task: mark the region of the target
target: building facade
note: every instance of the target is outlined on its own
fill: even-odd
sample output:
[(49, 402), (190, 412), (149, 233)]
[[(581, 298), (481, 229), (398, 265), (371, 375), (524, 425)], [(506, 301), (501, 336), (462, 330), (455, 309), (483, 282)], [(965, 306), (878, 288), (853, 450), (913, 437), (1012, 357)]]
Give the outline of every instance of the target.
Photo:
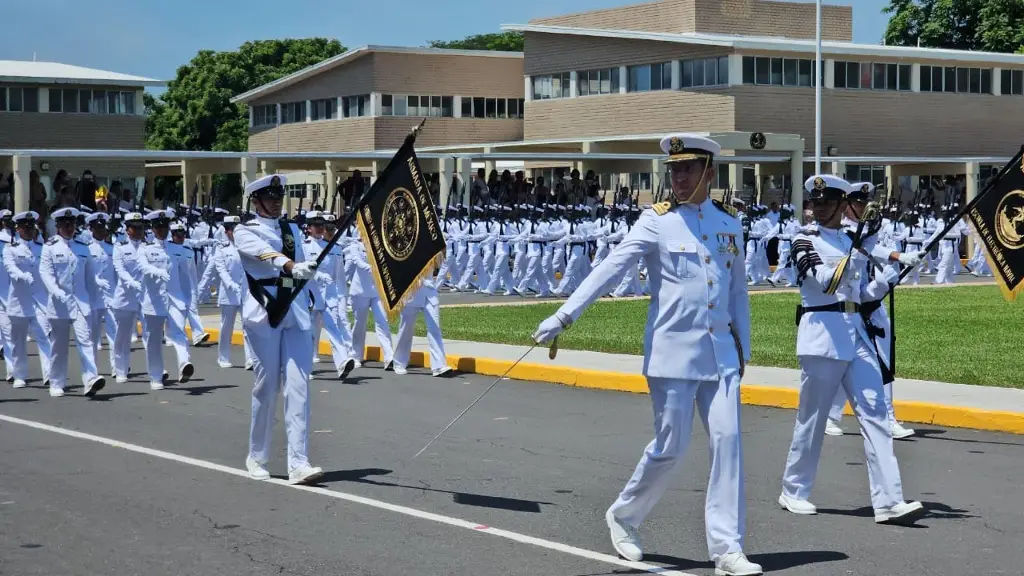
[(232, 99), (250, 106), (250, 152), (354, 152), (396, 149), (413, 127), (426, 118), (428, 123), (417, 143), (423, 146), (481, 142), (522, 140), (524, 109), (522, 53), (512, 53), (370, 46), (348, 52)]
[[(107, 149), (136, 150), (144, 148), (145, 132), (144, 87), (164, 85), (158, 80), (49, 62), (0, 61), (0, 149)], [(50, 182), (60, 169), (77, 178), (87, 169), (93, 172), (98, 182), (103, 184), (118, 178), (134, 189), (135, 179), (145, 174), (142, 161), (119, 160), (51, 159), (44, 153), (32, 155), (32, 168), (51, 197)], [(0, 161), (0, 173), (6, 181), (14, 168)]]

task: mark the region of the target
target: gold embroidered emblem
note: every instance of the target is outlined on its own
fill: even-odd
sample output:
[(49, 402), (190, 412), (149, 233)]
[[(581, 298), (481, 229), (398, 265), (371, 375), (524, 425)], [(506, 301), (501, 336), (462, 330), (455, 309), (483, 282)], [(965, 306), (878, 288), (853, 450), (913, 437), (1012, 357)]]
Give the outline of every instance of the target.
[(1014, 190), (1004, 197), (997, 206), (994, 220), (995, 236), (999, 243), (1008, 250), (1016, 250), (1024, 247), (1024, 190)]
[(415, 200), (410, 192), (404, 188), (396, 188), (391, 194), (385, 204), (382, 216), (381, 230), (384, 247), (393, 260), (400, 262), (406, 260), (412, 253), (417, 241), (419, 232), (419, 218), (417, 213)]
[(819, 176), (814, 179), (813, 184), (814, 189), (819, 191), (823, 190), (827, 187), (823, 178)]
[(685, 148), (685, 143), (678, 137), (672, 137), (670, 140), (669, 153), (673, 155), (682, 153)]
[(671, 210), (672, 206), (671, 202), (667, 201), (659, 203), (652, 206), (653, 211), (659, 216), (663, 215), (667, 213)]

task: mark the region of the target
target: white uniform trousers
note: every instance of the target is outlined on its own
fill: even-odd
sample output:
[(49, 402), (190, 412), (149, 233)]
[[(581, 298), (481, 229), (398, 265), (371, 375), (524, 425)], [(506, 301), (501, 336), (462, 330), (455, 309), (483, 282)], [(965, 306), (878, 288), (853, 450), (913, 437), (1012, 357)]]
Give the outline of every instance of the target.
[(452, 243), (447, 243), (445, 257), (439, 269), (437, 279), (438, 277), (438, 288), (443, 287), (449, 284), (448, 277), (451, 263), (454, 258), (454, 249)]
[(164, 337), (165, 327), (167, 339), (175, 350), (177, 357), (179, 375), (183, 366), (190, 361), (188, 340), (181, 326), (185, 317), (185, 311), (170, 305), (168, 309), (169, 316), (144, 315), (145, 321), (145, 331), (143, 338), (145, 342), (148, 370), (151, 383), (163, 382), (164, 366), (161, 341)]
[(690, 441), (695, 403), (710, 439), (710, 470), (705, 509), (706, 536), (709, 555), (713, 561), (726, 553), (742, 551), (745, 529), (745, 499), (742, 448), (740, 429), (740, 378), (737, 371), (717, 381), (702, 381), (647, 377), (654, 414), (655, 437), (648, 445), (633, 475), (610, 510), (616, 518), (638, 528), (669, 486), (676, 466), (682, 461)]
[(73, 324), (83, 384), (87, 384), (96, 378), (98, 374), (96, 365), (95, 350), (90, 331), (89, 322), (85, 316), (79, 314), (73, 320), (67, 319), (51, 319), (49, 339), (52, 352), (52, 364), (50, 374), (51, 389), (64, 389), (66, 385), (68, 364), (70, 331)]
[[(220, 331), (220, 336), (218, 340), (218, 361), (224, 363), (230, 363), (230, 352), (232, 344), (232, 339), (236, 317), (240, 311), (241, 307), (233, 305), (220, 305), (221, 316)], [(253, 362), (253, 355), (249, 341), (243, 330), (243, 345), (247, 364)]]
[(97, 308), (92, 311), (89, 321), (89, 328), (93, 346), (93, 356), (98, 362), (99, 354), (98, 354), (104, 331), (108, 341), (109, 359), (112, 373), (115, 365), (114, 354), (114, 344), (116, 337), (116, 322), (113, 317), (113, 313), (110, 309), (104, 308)]
[(499, 287), (503, 287), (506, 292), (511, 291), (514, 286), (512, 273), (509, 267), (509, 254), (507, 250), (499, 247), (495, 252), (494, 262), (489, 282), (486, 286), (486, 292), (493, 293), (499, 289)]
[(365, 357), (365, 345), (368, 314), (372, 309), (375, 325), (375, 333), (380, 343), (382, 351), (382, 360), (386, 364), (393, 360), (393, 352), (391, 338), (390, 326), (382, 305), (377, 297), (351, 296), (350, 300), (355, 320), (352, 335), (352, 347), (356, 361), (361, 363)]
[(526, 271), (527, 253), (527, 248), (515, 248), (512, 273), (512, 287), (517, 286), (521, 281)]
[(9, 318), (11, 331), (11, 367), (15, 380), (26, 380), (28, 373), (28, 355), (27, 351), (28, 337), (30, 329), (37, 345), (42, 373), (43, 381), (49, 380), (50, 376), (52, 352), (47, 332), (40, 320), (43, 316), (31, 317), (19, 317), (13, 316)]
[(396, 368), (407, 368), (411, 352), (413, 338), (415, 330), (415, 323), (417, 315), (422, 311), (426, 328), (430, 359), (430, 366), (433, 372), (447, 366), (447, 362), (440, 325), (439, 300), (436, 296), (430, 296), (423, 308), (407, 306), (402, 310), (397, 342), (395, 347), (394, 358)]
[(191, 329), (192, 337), (193, 341), (197, 341), (205, 332), (200, 316), (198, 312), (198, 307), (196, 299), (192, 299), (187, 312), (187, 320), (188, 324)]
[(468, 290), (471, 285), (480, 288), (485, 288), (489, 281), (489, 275), (484, 263), (484, 255), (482, 250), (478, 250), (476, 253), (470, 254), (468, 263), (463, 271), (461, 278), (457, 283), (457, 288), (462, 291)]
[(898, 464), (894, 452), (892, 435), (887, 413), (881, 376), (875, 354), (862, 339), (858, 337), (856, 357), (849, 362), (820, 357), (798, 356), (801, 367), (801, 391), (794, 433), (783, 477), (783, 493), (793, 498), (809, 501), (815, 479), (823, 443), (828, 411), (839, 386), (844, 389), (860, 424), (863, 437), (871, 498), (874, 509), (888, 508), (904, 501)]
[(10, 320), (4, 308), (0, 305), (0, 336), (3, 340), (3, 344), (4, 361), (8, 378), (13, 378), (13, 369), (11, 361), (12, 356), (11, 339), (11, 325)]
[(521, 294), (531, 289), (544, 296), (550, 295), (553, 289), (552, 283), (549, 276), (545, 272), (544, 262), (545, 254), (544, 248), (542, 245), (540, 251), (533, 253), (528, 253), (525, 271), (517, 289)]
[(784, 279), (787, 285), (795, 285), (795, 270), (790, 264), (789, 259), (791, 252), (791, 241), (779, 239), (778, 247), (778, 261), (776, 269), (771, 278), (772, 282), (777, 284)]
[(262, 324), (250, 340), (253, 349), (255, 382), (252, 394), (249, 456), (263, 465), (269, 462), (269, 458), (278, 392), (283, 392), (284, 402), (284, 423), (287, 439), (287, 458), (289, 471), (308, 465), (308, 429), (310, 418), (310, 408), (308, 398), (308, 386), (312, 365), (312, 335), (310, 331), (296, 328), (274, 329)]
[(586, 245), (581, 246), (570, 246), (571, 254), (562, 277), (554, 292), (557, 295), (568, 295), (574, 292), (586, 277), (585, 271), (583, 267), (584, 260), (586, 259)]
[(112, 372), (115, 377), (127, 378), (130, 368), (131, 338), (135, 335), (138, 323), (137, 319), (139, 315), (137, 311), (131, 310), (114, 310), (115, 326), (115, 334), (113, 346), (113, 359)]
[(954, 242), (943, 238), (939, 243), (939, 260), (936, 269), (936, 276), (934, 282), (936, 284), (953, 284), (955, 272), (954, 261), (958, 256)]
[(319, 359), (319, 347), (322, 331), (326, 331), (331, 347), (331, 353), (336, 369), (340, 372), (346, 362), (350, 359), (357, 359), (353, 350), (352, 337), (347, 320), (347, 315), (340, 314), (340, 307), (328, 307), (322, 311), (313, 311), (313, 359)]

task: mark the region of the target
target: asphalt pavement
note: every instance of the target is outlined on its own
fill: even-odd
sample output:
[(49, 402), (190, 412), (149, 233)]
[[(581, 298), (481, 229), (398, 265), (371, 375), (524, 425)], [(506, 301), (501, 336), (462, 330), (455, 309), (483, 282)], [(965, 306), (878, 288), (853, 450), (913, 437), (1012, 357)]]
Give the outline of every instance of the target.
[[(197, 369), (194, 381), (152, 393), (142, 373), (123, 386), (111, 383), (92, 400), (82, 397), (80, 381), (64, 398), (50, 398), (36, 376), (27, 389), (0, 388), (0, 575), (261, 575), (265, 574), (426, 575), (555, 575), (642, 574), (666, 570), (702, 576), (712, 574), (703, 533), (704, 495), (707, 478), (707, 437), (698, 420), (688, 454), (675, 483), (641, 529), (646, 556), (641, 565), (615, 558), (602, 515), (630, 475), (652, 431), (648, 396), (512, 381), (501, 382), (423, 455), (414, 460), (417, 451), (494, 381), (471, 374), (436, 380), (420, 369), (402, 378), (371, 363), (339, 382), (326, 362), (314, 366), (323, 373), (311, 382), (311, 460), (327, 472), (319, 487), (299, 489), (285, 485), (284, 425), (277, 421), (270, 482), (250, 481), (244, 472), (253, 373), (217, 367), (212, 347), (193, 348)], [(1024, 469), (1024, 441), (1020, 436), (928, 427), (917, 438), (897, 444), (906, 497), (923, 501), (929, 513), (914, 529), (875, 525), (871, 516), (862, 440), (857, 434), (827, 439), (814, 496), (819, 516), (792, 516), (777, 506), (781, 474), (793, 428), (794, 411), (743, 406), (743, 423), (747, 503), (747, 553), (770, 573), (787, 575), (974, 574), (1021, 574), (1024, 502), (1018, 482)], [(141, 373), (144, 359), (137, 344), (131, 367)], [(165, 360), (173, 367), (173, 350), (165, 347)], [(232, 359), (241, 365), (242, 351), (235, 347)], [(73, 352), (70, 373), (79, 373)]]

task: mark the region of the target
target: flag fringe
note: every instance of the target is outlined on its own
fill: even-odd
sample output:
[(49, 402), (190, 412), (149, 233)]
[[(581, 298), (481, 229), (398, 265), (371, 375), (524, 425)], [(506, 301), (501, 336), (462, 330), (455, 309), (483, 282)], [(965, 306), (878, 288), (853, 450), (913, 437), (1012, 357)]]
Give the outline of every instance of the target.
[(982, 253), (1005, 300), (1011, 302), (1017, 301), (1017, 297), (1024, 289), (1024, 283), (1022, 283), (1015, 289), (1011, 289), (1006, 283), (997, 264), (992, 257), (980, 234), (975, 225), (973, 219), (968, 218), (969, 224), (978, 237), (982, 247)]

